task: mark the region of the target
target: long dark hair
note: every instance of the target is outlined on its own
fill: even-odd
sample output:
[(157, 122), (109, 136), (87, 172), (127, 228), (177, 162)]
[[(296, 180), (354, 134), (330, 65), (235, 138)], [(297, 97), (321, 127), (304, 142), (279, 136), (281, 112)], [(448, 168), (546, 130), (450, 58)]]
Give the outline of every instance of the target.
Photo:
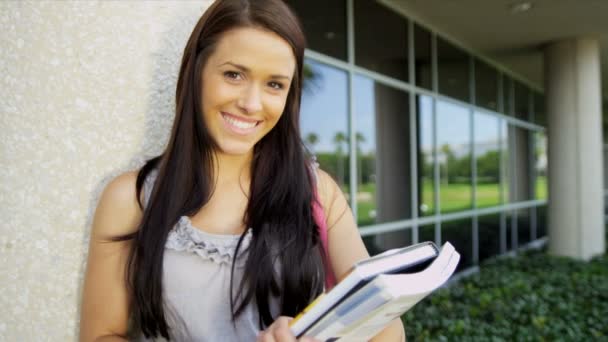
[[(282, 0), (218, 0), (210, 6), (197, 23), (185, 47), (176, 90), (176, 113), (170, 138), (165, 151), (159, 156), (148, 161), (139, 171), (136, 186), (140, 199), (144, 181), (151, 170), (158, 169), (158, 174), (147, 205), (141, 205), (144, 217), (135, 233), (115, 238), (115, 241), (132, 240), (126, 271), (127, 285), (130, 297), (131, 331), (148, 337), (160, 335), (169, 340), (170, 332), (162, 297), (162, 271), (164, 247), (170, 230), (182, 215), (193, 215), (208, 202), (214, 190), (214, 152), (216, 145), (209, 133), (202, 116), (201, 86), (201, 74), (207, 60), (224, 32), (239, 27), (255, 27), (275, 32), (291, 45), (297, 64), (282, 116), (274, 128), (255, 145), (251, 168), (250, 196), (244, 219), (245, 224), (253, 230), (242, 280), (233, 294), (234, 262), (231, 270), (230, 293), (233, 322), (253, 300), (258, 307), (260, 330), (271, 324), (276, 317), (272, 316), (269, 305), (271, 297), (280, 297), (280, 315), (294, 316), (323, 290), (324, 275), (323, 264), (325, 257), (319, 238), (318, 229), (312, 217), (313, 177), (310, 172), (308, 159), (300, 136), (299, 117), (305, 39), (298, 19)], [(245, 233), (239, 239), (234, 255), (238, 255)]]

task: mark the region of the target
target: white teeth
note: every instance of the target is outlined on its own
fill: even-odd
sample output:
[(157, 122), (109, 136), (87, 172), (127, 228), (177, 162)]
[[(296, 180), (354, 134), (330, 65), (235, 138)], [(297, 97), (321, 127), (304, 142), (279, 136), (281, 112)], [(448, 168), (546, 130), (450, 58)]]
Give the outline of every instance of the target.
[(226, 115), (223, 115), (224, 119), (230, 124), (236, 127), (243, 129), (248, 129), (256, 126), (258, 122), (252, 122), (252, 123), (240, 121)]

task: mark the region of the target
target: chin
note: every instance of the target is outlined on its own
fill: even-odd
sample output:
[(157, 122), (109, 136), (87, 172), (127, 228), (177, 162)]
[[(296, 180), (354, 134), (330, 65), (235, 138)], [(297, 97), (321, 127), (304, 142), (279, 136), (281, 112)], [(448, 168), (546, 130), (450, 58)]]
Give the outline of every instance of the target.
[(241, 155), (245, 155), (249, 154), (253, 152), (254, 145), (250, 144), (220, 144), (219, 149), (220, 152), (227, 155), (231, 155), (236, 156)]

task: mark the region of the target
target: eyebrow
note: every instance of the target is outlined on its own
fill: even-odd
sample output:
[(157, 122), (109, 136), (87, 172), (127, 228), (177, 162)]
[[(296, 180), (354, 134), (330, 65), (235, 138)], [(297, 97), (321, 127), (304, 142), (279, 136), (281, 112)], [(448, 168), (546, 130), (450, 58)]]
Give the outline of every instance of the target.
[[(231, 62), (226, 62), (224, 63), (219, 65), (218, 67), (220, 67), (226, 65), (230, 65), (242, 71), (247, 73), (250, 72), (250, 69), (242, 65)], [(278, 79), (285, 79), (290, 80), (291, 78), (287, 76), (278, 74), (273, 74), (275, 75), (271, 75), (271, 78)]]

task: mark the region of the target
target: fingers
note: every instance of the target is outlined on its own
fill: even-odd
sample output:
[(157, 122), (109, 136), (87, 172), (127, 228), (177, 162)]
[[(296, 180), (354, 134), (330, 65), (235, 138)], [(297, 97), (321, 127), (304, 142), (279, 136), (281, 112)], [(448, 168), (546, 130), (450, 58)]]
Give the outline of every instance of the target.
[(297, 341), (302, 342), (322, 342), (319, 340), (311, 337), (307, 337), (305, 336), (301, 338)]
[(281, 316), (270, 326), (264, 331), (260, 332), (257, 338), (256, 342), (295, 342), (297, 341), (295, 337), (289, 328), (289, 321), (293, 318)]

